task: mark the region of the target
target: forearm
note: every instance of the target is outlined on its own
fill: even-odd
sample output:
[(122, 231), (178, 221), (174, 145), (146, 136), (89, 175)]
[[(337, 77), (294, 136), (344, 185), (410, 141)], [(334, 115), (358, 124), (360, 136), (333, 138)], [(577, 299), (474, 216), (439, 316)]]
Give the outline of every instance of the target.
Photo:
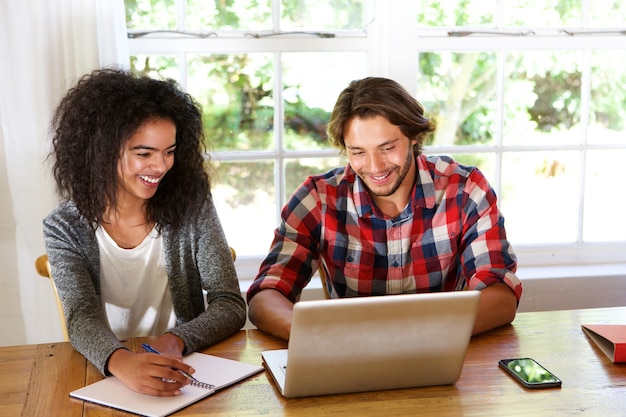
[(289, 340), (293, 310), (293, 303), (279, 292), (271, 289), (266, 289), (256, 293), (249, 303), (249, 317), (251, 322), (259, 329), (273, 335), (285, 340)]
[(179, 337), (171, 333), (165, 333), (157, 338), (158, 339), (151, 344), (158, 352), (168, 354), (176, 357), (182, 360), (185, 349), (185, 345), (183, 340)]
[(214, 344), (230, 336), (239, 330), (244, 326), (246, 318), (246, 313), (245, 302), (239, 293), (231, 293), (225, 292), (218, 295), (213, 294), (209, 297), (208, 308), (196, 317), (169, 330), (168, 332), (180, 338), (185, 344), (185, 354), (193, 352)]
[(481, 296), (479, 304), (477, 317), (473, 329), (473, 335), (481, 333), (511, 322), (515, 319), (517, 304), (517, 299), (512, 290), (506, 284), (494, 284), (481, 290)]

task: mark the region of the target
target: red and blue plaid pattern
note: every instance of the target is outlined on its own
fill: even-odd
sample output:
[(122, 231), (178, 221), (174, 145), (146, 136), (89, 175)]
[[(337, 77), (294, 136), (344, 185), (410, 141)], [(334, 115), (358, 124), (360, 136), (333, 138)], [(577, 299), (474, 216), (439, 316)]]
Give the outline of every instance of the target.
[(299, 187), (283, 209), (281, 223), (277, 229), (270, 251), (248, 293), (248, 301), (261, 289), (272, 288), (281, 292), (294, 302), (322, 262), (326, 272), (331, 296), (338, 297), (480, 289), (495, 283), (504, 283), (512, 289), (519, 301), (523, 288), (516, 274), (516, 258), (506, 237), (504, 219), (498, 209), (496, 195), (478, 168), (462, 166), (446, 156), (432, 157), (417, 156), (418, 177), (413, 196), (404, 211), (395, 219), (385, 218), (375, 205), (359, 178), (349, 165), (318, 176), (311, 176)]

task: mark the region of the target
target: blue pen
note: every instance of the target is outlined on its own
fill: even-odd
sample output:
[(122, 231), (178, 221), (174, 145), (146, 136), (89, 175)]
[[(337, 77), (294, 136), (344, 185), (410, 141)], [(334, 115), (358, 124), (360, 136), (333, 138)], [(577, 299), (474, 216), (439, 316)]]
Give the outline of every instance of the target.
[[(180, 369), (175, 369), (179, 372), (192, 381), (198, 384), (204, 384), (198, 380), (190, 374)], [(142, 348), (148, 352), (153, 353), (160, 355), (162, 354), (147, 343), (142, 343)]]

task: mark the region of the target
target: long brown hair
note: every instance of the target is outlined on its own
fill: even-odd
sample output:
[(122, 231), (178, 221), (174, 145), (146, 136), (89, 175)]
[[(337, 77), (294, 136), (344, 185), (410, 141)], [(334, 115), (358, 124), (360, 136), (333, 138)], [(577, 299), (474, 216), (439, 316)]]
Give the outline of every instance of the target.
[(385, 117), (390, 123), (399, 127), (404, 135), (410, 139), (418, 139), (413, 148), (415, 156), (421, 153), (425, 136), (430, 132), (434, 131), (435, 125), (431, 119), (424, 117), (424, 107), (398, 83), (390, 79), (377, 77), (368, 77), (363, 79), (352, 81), (340, 94), (331, 115), (327, 130), (329, 142), (340, 149), (342, 153), (345, 152), (344, 131), (345, 123), (354, 117), (366, 119), (378, 115)]
[(118, 182), (117, 169), (122, 147), (144, 123), (157, 119), (170, 119), (176, 126), (176, 148), (173, 167), (162, 180), (155, 195), (147, 203), (147, 220), (156, 223), (158, 228), (167, 223), (175, 228), (180, 225), (185, 215), (199, 207), (210, 192), (208, 164), (204, 156), (204, 132), (199, 105), (172, 80), (157, 80), (146, 77), (135, 77), (125, 70), (109, 68), (97, 70), (82, 77), (60, 102), (52, 119), (52, 157), (54, 161), (52, 171), (56, 182), (58, 194), (65, 200), (73, 200), (81, 214), (89, 221), (94, 229), (100, 224), (107, 207), (116, 205)]

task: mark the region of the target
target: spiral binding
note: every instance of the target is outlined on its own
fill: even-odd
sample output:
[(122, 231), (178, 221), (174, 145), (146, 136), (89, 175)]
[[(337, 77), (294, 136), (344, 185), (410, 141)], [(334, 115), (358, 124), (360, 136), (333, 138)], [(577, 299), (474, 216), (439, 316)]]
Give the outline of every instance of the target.
[[(182, 370), (178, 369), (178, 371), (187, 377), (191, 381), (190, 385), (204, 389), (211, 390), (215, 390), (215, 385), (210, 384), (202, 382), (197, 379), (190, 374)], [(142, 348), (148, 352), (156, 354), (161, 355), (161, 353), (148, 344), (143, 342)]]
[(208, 383), (202, 382), (194, 378), (194, 379), (191, 380), (190, 385), (201, 388), (209, 390), (214, 390), (216, 386)]

